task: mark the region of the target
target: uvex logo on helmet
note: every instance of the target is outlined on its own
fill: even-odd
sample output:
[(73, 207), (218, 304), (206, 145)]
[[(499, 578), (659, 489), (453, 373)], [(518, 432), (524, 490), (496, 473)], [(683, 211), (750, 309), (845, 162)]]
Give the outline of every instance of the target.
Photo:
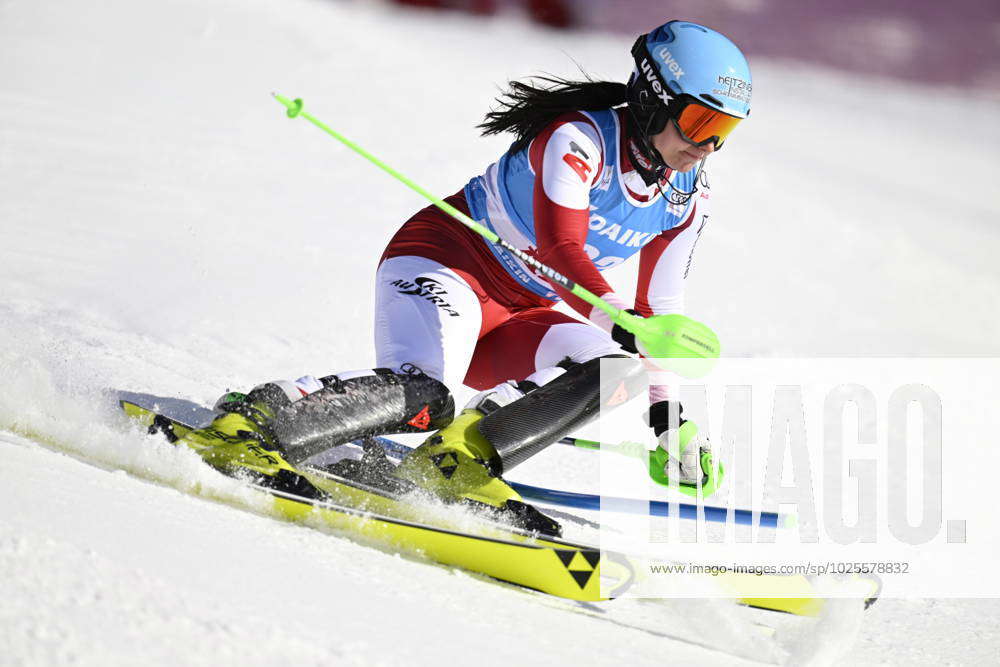
[(663, 87), (653, 67), (647, 58), (643, 58), (641, 67), (652, 89), (665, 105), (671, 102), (672, 98)]
[(657, 49), (656, 54), (667, 66), (673, 75), (678, 79), (684, 76), (684, 72), (667, 47), (664, 46)]

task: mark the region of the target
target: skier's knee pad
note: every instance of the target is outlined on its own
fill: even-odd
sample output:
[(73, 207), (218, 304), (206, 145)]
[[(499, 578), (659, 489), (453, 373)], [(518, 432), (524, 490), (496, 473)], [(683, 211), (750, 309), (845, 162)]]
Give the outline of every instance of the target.
[[(492, 444), (499, 454), (503, 470), (508, 470), (574, 430), (592, 421), (600, 412), (602, 395), (613, 397), (615, 406), (625, 402), (640, 393), (645, 387), (643, 368), (640, 361), (624, 355), (617, 354), (596, 358), (582, 363), (570, 364), (564, 373), (527, 393), (521, 398), (495, 410), (483, 418), (479, 425), (480, 432)], [(621, 359), (607, 366), (602, 374), (601, 359)]]
[(289, 401), (276, 411), (271, 428), (291, 463), (300, 462), (326, 449), (364, 437), (384, 434), (424, 432), (436, 430), (450, 423), (454, 416), (454, 401), (445, 384), (408, 364), (399, 371), (381, 368), (347, 372), (320, 378), (321, 388), (295, 401)]

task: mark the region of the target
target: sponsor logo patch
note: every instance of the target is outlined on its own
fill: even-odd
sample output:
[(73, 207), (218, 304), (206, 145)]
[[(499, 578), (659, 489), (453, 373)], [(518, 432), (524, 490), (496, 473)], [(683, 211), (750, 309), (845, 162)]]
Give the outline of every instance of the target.
[(425, 405), (412, 419), (407, 422), (408, 425), (426, 431), (430, 423), (429, 406)]
[(397, 279), (389, 284), (398, 288), (397, 293), (421, 297), (434, 304), (442, 311), (453, 317), (457, 317), (461, 314), (444, 298), (448, 293), (437, 280), (426, 277), (418, 277), (412, 282), (401, 279)]
[(684, 71), (666, 46), (664, 46), (657, 49), (656, 54), (664, 63), (674, 76), (679, 79), (684, 75)]
[(713, 90), (712, 92), (717, 95), (722, 95), (744, 103), (749, 103), (752, 92), (752, 84), (742, 79), (731, 76), (718, 76), (717, 81), (721, 87)]
[(673, 99), (663, 87), (653, 67), (646, 58), (644, 58), (641, 67), (651, 88), (665, 105), (670, 103)]
[(590, 159), (589, 153), (588, 155), (576, 142), (571, 140), (569, 145), (572, 152), (581, 154), (586, 161)]
[(563, 161), (567, 163), (580, 178), (583, 182), (587, 182), (591, 167), (583, 160), (577, 156), (567, 152), (563, 157)]

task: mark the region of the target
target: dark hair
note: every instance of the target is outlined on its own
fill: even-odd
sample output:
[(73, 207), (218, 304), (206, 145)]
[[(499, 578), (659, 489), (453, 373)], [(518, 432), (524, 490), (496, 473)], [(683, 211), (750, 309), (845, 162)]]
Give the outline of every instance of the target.
[(623, 83), (594, 80), (584, 73), (586, 81), (573, 81), (550, 75), (532, 77), (538, 84), (516, 81), (509, 81), (509, 90), (496, 100), (501, 108), (487, 112), (483, 123), (477, 126), (483, 130), (483, 136), (512, 132), (518, 137), (510, 149), (514, 153), (526, 148), (533, 138), (557, 117), (569, 111), (607, 109), (625, 103), (627, 98), (627, 86)]

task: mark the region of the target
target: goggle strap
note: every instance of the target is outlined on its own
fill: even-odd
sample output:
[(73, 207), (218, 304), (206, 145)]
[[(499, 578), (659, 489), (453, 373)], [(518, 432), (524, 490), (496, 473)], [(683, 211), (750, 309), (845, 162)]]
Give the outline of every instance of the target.
[[(674, 92), (667, 84), (655, 63), (656, 62), (646, 45), (646, 39), (648, 35), (644, 34), (637, 39), (631, 50), (636, 68), (637, 76), (641, 81), (641, 86), (647, 90), (651, 97), (656, 98), (656, 95), (652, 85), (642, 67), (643, 60), (647, 61), (654, 76), (659, 83), (663, 90), (676, 99)], [(657, 107), (662, 107), (667, 105), (653, 103)]]
[(635, 165), (640, 174), (644, 171), (648, 171), (653, 178), (654, 182), (658, 182), (667, 168), (658, 151), (654, 148), (649, 140), (648, 130), (652, 120), (652, 116), (648, 119), (646, 128), (641, 127), (639, 120), (635, 114), (633, 109), (629, 106), (628, 111), (632, 122), (635, 126), (641, 147), (653, 168), (650, 170), (646, 170), (639, 165)]

